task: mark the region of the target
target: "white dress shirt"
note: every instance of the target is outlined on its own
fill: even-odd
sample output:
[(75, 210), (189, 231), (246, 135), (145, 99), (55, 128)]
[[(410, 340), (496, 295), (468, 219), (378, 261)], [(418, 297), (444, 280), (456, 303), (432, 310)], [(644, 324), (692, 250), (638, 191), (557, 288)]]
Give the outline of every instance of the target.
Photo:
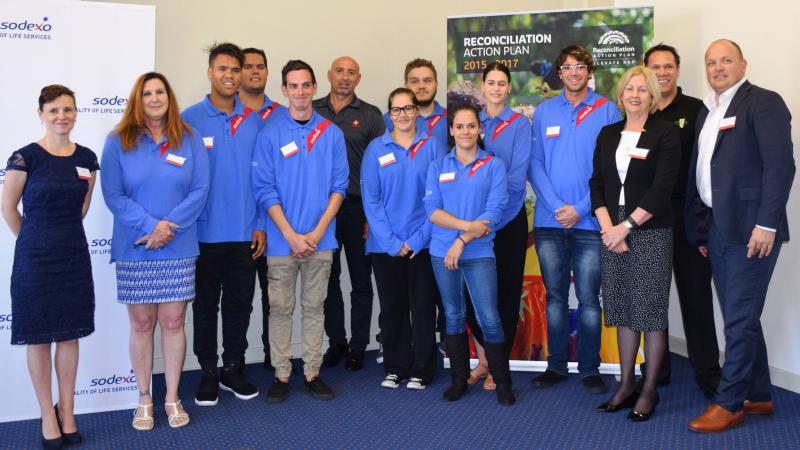
[[(709, 112), (699, 135), (698, 148), (698, 157), (696, 171), (696, 182), (699, 195), (704, 204), (711, 208), (712, 204), (711, 169), (711, 161), (722, 121), (731, 102), (737, 91), (745, 81), (744, 78), (717, 97), (716, 92), (711, 92), (703, 101)], [(759, 228), (769, 231), (775, 232), (775, 229), (755, 225)]]
[(616, 150), (615, 156), (615, 160), (619, 178), (622, 185), (618, 201), (620, 206), (624, 206), (625, 204), (624, 185), (626, 178), (628, 168), (631, 160), (630, 151), (635, 148), (641, 135), (641, 132), (629, 131), (622, 131), (620, 141)]

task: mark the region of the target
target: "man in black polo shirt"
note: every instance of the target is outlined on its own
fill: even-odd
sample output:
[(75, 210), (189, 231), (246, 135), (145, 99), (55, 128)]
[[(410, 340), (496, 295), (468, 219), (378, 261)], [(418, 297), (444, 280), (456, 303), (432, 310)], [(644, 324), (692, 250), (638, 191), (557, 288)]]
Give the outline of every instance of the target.
[[(682, 152), (679, 176), (672, 195), (674, 219), (673, 265), (689, 359), (695, 371), (695, 379), (707, 398), (713, 398), (720, 380), (719, 350), (715, 328), (712, 299), (710, 262), (689, 244), (686, 237), (684, 218), (684, 206), (690, 157), (696, 138), (696, 119), (704, 103), (699, 99), (684, 95), (677, 83), (680, 71), (680, 58), (675, 48), (662, 43), (649, 49), (644, 55), (644, 64), (654, 72), (658, 80), (661, 92), (658, 109), (652, 116), (674, 123), (680, 130)], [(668, 384), (670, 380), (670, 358), (666, 358), (659, 375), (659, 384)], [(646, 370), (642, 363), (642, 371)]]
[[(349, 184), (346, 197), (337, 216), (336, 236), (341, 248), (334, 253), (332, 267), (325, 304), (325, 331), (329, 338), (329, 347), (323, 358), (323, 366), (330, 367), (336, 365), (342, 357), (346, 357), (345, 368), (355, 371), (363, 368), (364, 352), (369, 341), (373, 298), (370, 263), (365, 253), (365, 239), (368, 228), (361, 200), (360, 183), (361, 162), (366, 148), (370, 141), (382, 135), (386, 129), (379, 109), (357, 98), (354, 91), (361, 78), (359, 65), (352, 57), (342, 56), (334, 60), (328, 73), (331, 89), (328, 95), (313, 102), (314, 109), (321, 115), (330, 120), (342, 130), (345, 137), (349, 167)], [(341, 270), (340, 254), (342, 245), (344, 247), (351, 284), (351, 337), (348, 348), (345, 326), (343, 297), (339, 281)]]

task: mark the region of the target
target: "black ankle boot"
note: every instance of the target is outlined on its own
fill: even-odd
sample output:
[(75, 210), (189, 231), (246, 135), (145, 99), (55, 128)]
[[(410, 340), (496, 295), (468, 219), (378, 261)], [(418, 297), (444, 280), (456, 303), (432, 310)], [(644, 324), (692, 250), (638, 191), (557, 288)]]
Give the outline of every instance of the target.
[(450, 361), (450, 367), (452, 380), (451, 385), (443, 394), (443, 399), (447, 401), (455, 401), (461, 398), (466, 391), (468, 386), (467, 382), (469, 374), (469, 351), (467, 333), (461, 333), (459, 334), (446, 336), (447, 353)]
[(502, 405), (507, 406), (512, 406), (515, 402), (515, 398), (512, 388), (512, 384), (506, 347), (504, 343), (485, 343), (484, 347), (486, 351), (489, 369), (496, 385), (496, 394), (498, 402)]

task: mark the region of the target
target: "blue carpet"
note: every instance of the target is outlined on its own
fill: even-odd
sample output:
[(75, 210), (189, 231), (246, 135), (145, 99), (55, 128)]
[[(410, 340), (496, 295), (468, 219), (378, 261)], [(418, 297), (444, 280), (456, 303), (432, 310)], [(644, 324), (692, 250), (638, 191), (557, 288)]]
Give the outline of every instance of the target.
[[(626, 420), (627, 412), (604, 414), (593, 409), (611, 394), (593, 395), (585, 393), (576, 375), (549, 389), (530, 388), (531, 373), (513, 373), (518, 404), (510, 408), (498, 406), (493, 392), (483, 392), (477, 384), (458, 402), (448, 403), (440, 399), (448, 383), (448, 371), (441, 370), (431, 386), (423, 391), (381, 388), (382, 368), (374, 362), (374, 352), (369, 352), (365, 370), (353, 373), (339, 367), (323, 370), (322, 377), (338, 394), (332, 402), (314, 400), (304, 389), (301, 376), (292, 376), (290, 397), (279, 405), (266, 404), (264, 395), (272, 379), (272, 373), (255, 364), (246, 367), (247, 377), (258, 385), (262, 395), (250, 401), (242, 401), (223, 391), (217, 407), (197, 407), (193, 402), (194, 391), (199, 382), (199, 371), (186, 372), (182, 378), (181, 397), (193, 419), (189, 426), (175, 430), (169, 429), (163, 408), (163, 376), (155, 376), (156, 407), (156, 426), (151, 432), (137, 432), (130, 427), (131, 411), (78, 415), (78, 425), (85, 438), (83, 448), (491, 448), (545, 448), (549, 449), (602, 448), (755, 448), (800, 448), (800, 395), (778, 388), (773, 393), (777, 411), (774, 417), (747, 417), (745, 425), (722, 434), (706, 435), (691, 432), (686, 428), (689, 421), (709, 405), (694, 383), (688, 360), (672, 354), (673, 383), (660, 389), (661, 401), (654, 416), (646, 423), (631, 423)], [(0, 424), (0, 448), (36, 448), (40, 445), (38, 420), (20, 422)], [(295, 361), (295, 373), (303, 372), (299, 362)], [(610, 375), (606, 380), (612, 388), (616, 383)]]

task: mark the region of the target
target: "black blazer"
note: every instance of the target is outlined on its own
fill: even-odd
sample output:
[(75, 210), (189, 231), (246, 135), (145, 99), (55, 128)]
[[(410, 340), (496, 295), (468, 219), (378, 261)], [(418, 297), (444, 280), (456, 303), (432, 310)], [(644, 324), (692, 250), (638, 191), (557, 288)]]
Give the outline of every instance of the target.
[[(700, 199), (696, 182), (698, 143), (696, 139), (692, 156), (688, 179), (685, 220), (688, 241), (694, 245), (705, 245), (712, 220), (724, 240), (731, 243), (746, 244), (755, 225), (776, 229), (777, 241), (789, 241), (789, 232), (786, 208), (795, 172), (795, 165), (791, 135), (791, 115), (782, 98), (776, 93), (751, 84), (745, 81), (737, 91), (725, 113), (725, 117), (735, 117), (735, 127), (719, 132), (711, 161), (711, 173), (713, 212)], [(707, 108), (703, 108), (698, 116), (696, 129), (698, 138), (709, 112)]]
[[(671, 195), (679, 172), (681, 153), (679, 131), (673, 124), (650, 116), (647, 120), (636, 147), (649, 150), (646, 159), (631, 158), (624, 185), (625, 189), (625, 213), (629, 216), (638, 206), (654, 216), (642, 225), (642, 228), (670, 228), (673, 224), (673, 216), (671, 204)], [(602, 128), (597, 138), (593, 162), (593, 174), (589, 182), (592, 213), (597, 209), (604, 206), (608, 208), (613, 224), (619, 223), (616, 216), (622, 184), (619, 178), (616, 162), (616, 152), (626, 119)]]

